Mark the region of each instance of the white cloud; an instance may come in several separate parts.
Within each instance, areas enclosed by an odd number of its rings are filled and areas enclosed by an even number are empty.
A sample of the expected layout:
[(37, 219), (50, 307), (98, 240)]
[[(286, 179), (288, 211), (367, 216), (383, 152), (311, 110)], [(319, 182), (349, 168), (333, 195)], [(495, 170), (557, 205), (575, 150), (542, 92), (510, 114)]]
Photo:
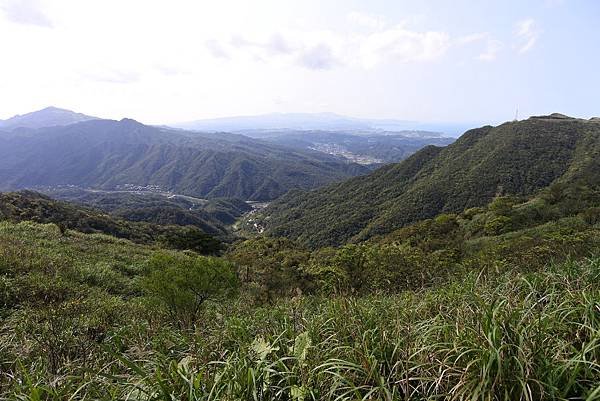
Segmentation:
[(519, 42), (517, 46), (517, 51), (521, 54), (527, 53), (529, 51), (534, 47), (539, 38), (541, 31), (538, 26), (535, 20), (530, 18), (518, 22), (516, 25), (515, 35), (516, 35)]
[(389, 60), (401, 63), (433, 61), (443, 56), (451, 45), (450, 37), (448, 33), (435, 31), (420, 32), (408, 30), (401, 26), (396, 27), (369, 35), (362, 42), (360, 51), (362, 61), (365, 67), (369, 68), (373, 67), (382, 62)]
[(489, 33), (485, 32), (481, 32), (479, 33), (475, 33), (468, 35), (460, 37), (456, 40), (456, 43), (460, 45), (466, 45), (479, 42), (485, 40), (489, 38)]
[(265, 45), (265, 49), (272, 54), (290, 54), (293, 50), (291, 46), (288, 42), (283, 36), (283, 35), (279, 33), (275, 33), (271, 35), (268, 41)]
[(210, 54), (217, 58), (229, 57), (238, 61), (247, 60), (264, 63), (277, 64), (298, 65), (310, 69), (327, 69), (342, 63), (337, 54), (341, 47), (341, 37), (330, 31), (301, 31), (285, 30), (287, 31), (256, 34), (247, 32), (243, 34), (239, 33), (233, 34), (227, 39), (212, 39), (207, 42)]
[(495, 61), (497, 58), (499, 53), (504, 47), (504, 43), (501, 41), (493, 37), (491, 33), (487, 32), (479, 32), (460, 37), (455, 40), (454, 43), (459, 46), (475, 46), (476, 44), (479, 50), (482, 43), (484, 46), (477, 56), (473, 57), (477, 60), (487, 62)]
[(240, 49), (248, 48), (259, 52), (260, 53), (266, 53), (263, 55), (283, 55), (292, 53), (295, 50), (282, 33), (278, 32), (273, 33), (267, 38), (263, 40), (253, 40), (246, 38), (239, 34), (233, 35), (229, 43), (233, 48)]
[(452, 40), (448, 33), (437, 31), (421, 32), (407, 29), (402, 24), (388, 29), (365, 33), (357, 33), (350, 35), (332, 31), (295, 31), (291, 30), (259, 36), (236, 34), (225, 40), (212, 39), (206, 42), (209, 52), (213, 57), (220, 58), (230, 57), (271, 63), (275, 62), (301, 66), (313, 70), (328, 69), (338, 66), (347, 65), (370, 68), (386, 62), (399, 63), (427, 62), (434, 61), (443, 56), (452, 45)]
[(499, 52), (503, 47), (503, 43), (501, 41), (493, 39), (487, 39), (487, 46), (484, 52), (483, 52), (477, 56), (477, 59), (481, 61), (486, 61), (488, 62), (496, 60), (497, 56)]
[(383, 17), (374, 15), (357, 12), (352, 12), (347, 15), (347, 20), (354, 24), (373, 30), (380, 30), (384, 28), (386, 24)]
[(213, 39), (205, 41), (205, 45), (209, 52), (213, 57), (218, 58), (228, 59), (230, 58), (228, 52), (227, 52), (219, 41)]
[(3, 10), (5, 16), (9, 21), (20, 24), (32, 25), (49, 28), (53, 26), (52, 22), (49, 18), (43, 11), (41, 6), (38, 0), (5, 0), (0, 6), (0, 10)]
[(303, 51), (298, 59), (298, 64), (309, 69), (317, 70), (330, 69), (340, 62), (335, 56), (331, 47), (324, 42)]

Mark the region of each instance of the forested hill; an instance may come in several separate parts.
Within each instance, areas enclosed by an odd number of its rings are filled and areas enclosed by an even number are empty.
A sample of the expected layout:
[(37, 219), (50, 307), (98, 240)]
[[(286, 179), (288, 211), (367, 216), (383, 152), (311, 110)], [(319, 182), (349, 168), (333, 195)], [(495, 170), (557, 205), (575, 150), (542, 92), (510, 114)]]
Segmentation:
[[(22, 222), (27, 221), (46, 224), (52, 223), (58, 226), (62, 235), (67, 235), (67, 229), (89, 234), (104, 234), (119, 238), (126, 239), (139, 244), (151, 244), (174, 249), (191, 250), (204, 254), (216, 254), (222, 249), (222, 242), (196, 226), (162, 225), (143, 222), (128, 221), (124, 219), (106, 214), (98, 210), (52, 199), (41, 194), (31, 191), (23, 191), (15, 193), (0, 193), (0, 221)], [(224, 234), (215, 230), (217, 234)]]
[(48, 190), (44, 193), (53, 198), (99, 209), (114, 216), (133, 221), (142, 221), (164, 225), (193, 225), (210, 234), (221, 235), (227, 232), (226, 226), (234, 224), (240, 216), (252, 210), (252, 206), (246, 202), (236, 198), (215, 198), (208, 200), (179, 196), (173, 196), (149, 192), (138, 193), (129, 191), (102, 191), (86, 190), (68, 187)]
[(384, 234), (411, 223), (431, 217), (443, 212), (458, 212), (472, 207), (485, 205), (498, 195), (530, 195), (556, 181), (570, 182), (580, 180), (594, 184), (600, 178), (600, 123), (596, 119), (584, 120), (554, 114), (516, 122), (509, 122), (496, 127), (486, 126), (468, 131), (454, 143), (444, 148), (432, 146), (423, 149), (401, 163), (386, 166), (370, 174), (310, 192), (293, 191), (273, 203), (260, 214), (251, 217), (272, 236), (285, 236), (312, 246), (338, 245), (350, 241), (362, 240), (377, 234)]
[(130, 119), (117, 120), (92, 120), (68, 125), (35, 129), (20, 128), (7, 132), (0, 132), (0, 189), (7, 190), (45, 186), (69, 185), (107, 189), (113, 189), (128, 184), (139, 186), (154, 186), (166, 191), (200, 197), (231, 197), (246, 200), (271, 200), (294, 188), (310, 189), (368, 172), (368, 168), (321, 152), (294, 150), (239, 135), (190, 133), (179, 130), (147, 126)]

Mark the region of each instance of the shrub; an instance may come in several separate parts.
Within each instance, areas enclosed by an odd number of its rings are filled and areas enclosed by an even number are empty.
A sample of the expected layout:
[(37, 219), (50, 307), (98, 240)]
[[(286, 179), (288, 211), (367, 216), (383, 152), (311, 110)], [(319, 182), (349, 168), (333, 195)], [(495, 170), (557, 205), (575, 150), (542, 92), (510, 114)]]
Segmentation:
[(500, 215), (496, 217), (489, 220), (485, 223), (484, 230), (487, 235), (497, 235), (506, 232), (510, 229), (512, 220), (510, 217)]
[(513, 206), (519, 202), (514, 197), (508, 196), (496, 197), (489, 205), (488, 209), (498, 215), (507, 216), (511, 214)]
[(238, 269), (240, 278), (246, 288), (251, 287), (255, 296), (255, 301), (266, 302), (272, 302), (278, 297), (296, 294), (298, 289), (304, 292), (309, 292), (311, 287), (310, 278), (302, 267), (309, 261), (310, 253), (291, 240), (279, 238), (266, 238), (247, 240), (239, 244), (227, 255), (228, 259), (235, 263)]
[(580, 213), (581, 218), (588, 224), (590, 225), (594, 225), (600, 222), (600, 207), (592, 207), (594, 208), (589, 208)]
[(230, 263), (216, 258), (165, 253), (158, 253), (151, 258), (149, 264), (150, 272), (141, 282), (149, 297), (164, 307), (172, 321), (184, 328), (191, 328), (199, 318), (204, 303), (209, 300), (217, 300), (231, 293), (237, 287), (238, 281), (233, 267)]

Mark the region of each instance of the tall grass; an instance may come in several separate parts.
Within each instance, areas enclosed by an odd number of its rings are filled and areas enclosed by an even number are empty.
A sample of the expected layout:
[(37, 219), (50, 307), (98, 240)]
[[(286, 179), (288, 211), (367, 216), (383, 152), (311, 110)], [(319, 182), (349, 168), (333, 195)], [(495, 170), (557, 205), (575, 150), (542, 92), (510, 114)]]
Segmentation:
[[(568, 262), (551, 266), (542, 271), (526, 273), (505, 272), (499, 275), (468, 274), (462, 279), (434, 289), (390, 295), (376, 295), (360, 298), (330, 298), (302, 297), (283, 301), (268, 307), (254, 308), (241, 302), (213, 307), (205, 313), (204, 325), (193, 331), (183, 331), (152, 323), (142, 316), (131, 316), (129, 323), (112, 331), (95, 352), (96, 365), (80, 370), (77, 359), (70, 361), (53, 374), (48, 374), (41, 359), (36, 361), (15, 359), (4, 367), (0, 388), (5, 399), (43, 399), (210, 400), (573, 400), (600, 400), (600, 258), (579, 262)], [(0, 355), (7, 350), (0, 345)]]

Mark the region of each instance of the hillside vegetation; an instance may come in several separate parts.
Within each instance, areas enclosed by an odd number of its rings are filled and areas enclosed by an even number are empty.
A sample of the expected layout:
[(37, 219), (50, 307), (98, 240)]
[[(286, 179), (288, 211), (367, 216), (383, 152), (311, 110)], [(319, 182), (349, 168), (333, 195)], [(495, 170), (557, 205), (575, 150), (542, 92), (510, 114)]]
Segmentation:
[(271, 204), (262, 214), (251, 216), (273, 236), (284, 236), (313, 247), (343, 244), (348, 241), (358, 241), (390, 232), (397, 228), (424, 219), (431, 218), (440, 213), (454, 212), (485, 205), (498, 195), (531, 195), (554, 182), (568, 182), (580, 181), (591, 185), (597, 183), (600, 171), (600, 125), (597, 121), (574, 119), (558, 115), (554, 115), (503, 124), (497, 127), (488, 126), (468, 131), (454, 143), (443, 148), (428, 146), (401, 163), (385, 166), (370, 174), (310, 192), (292, 191)]
[[(424, 220), (362, 243), (312, 250), (286, 238), (254, 238), (235, 244), (220, 258), (200, 256), (195, 252), (160, 249), (169, 244), (158, 240), (142, 244), (99, 233), (86, 234), (61, 226), (62, 222), (86, 222), (97, 232), (108, 217), (32, 194), (5, 194), (0, 202), (5, 220), (0, 225), (0, 396), (9, 399), (96, 399), (281, 400), (432, 399), (539, 400), (596, 399), (600, 393), (600, 259), (600, 189), (575, 182), (569, 184), (555, 183), (534, 197), (499, 196), (486, 206)], [(182, 240), (179, 249), (186, 249), (185, 237), (175, 230), (173, 238)], [(40, 224), (58, 219), (58, 224)]]
[(199, 197), (227, 197), (248, 200), (271, 200), (293, 188), (310, 189), (367, 172), (369, 168), (348, 162), (344, 159), (313, 151), (294, 150), (242, 136), (223, 133), (213, 134), (190, 133), (185, 131), (147, 126), (127, 118), (120, 121), (104, 120), (92, 120), (64, 126), (35, 129), (19, 129), (0, 134), (0, 189), (15, 189), (67, 185), (73, 185), (85, 188), (116, 189), (128, 185), (157, 187), (164, 191)]
[[(424, 249), (447, 250), (454, 246), (457, 219), (442, 217), (413, 228), (419, 235), (397, 234), (381, 241), (338, 250), (324, 249), (313, 254), (287, 240), (261, 239), (238, 245), (226, 259), (202, 257), (190, 252), (163, 251), (104, 235), (72, 232), (62, 237), (55, 225), (0, 222), (0, 395), (12, 399), (95, 399), (278, 400), (435, 399), (538, 400), (597, 399), (600, 389), (600, 286), (600, 261), (597, 257), (599, 228), (586, 215), (484, 238), (485, 249), (470, 241), (469, 258), (454, 258), (437, 251), (419, 252)], [(483, 216), (503, 208), (491, 206), (475, 216)]]
[(164, 225), (192, 225), (198, 227), (209, 234), (222, 235), (226, 233), (226, 226), (232, 225), (239, 217), (253, 209), (250, 205), (244, 201), (234, 198), (199, 199), (182, 196), (167, 195), (148, 192), (140, 193), (124, 191), (118, 192), (85, 190), (77, 188), (54, 188), (43, 191), (51, 197), (100, 209), (114, 216), (133, 221), (142, 221)]
[(46, 196), (30, 191), (23, 191), (16, 193), (0, 193), (0, 220), (6, 220), (15, 222), (30, 221), (41, 223), (54, 223), (62, 235), (66, 235), (68, 230), (74, 230), (84, 233), (101, 233), (143, 244), (155, 244), (174, 249), (189, 249), (202, 253), (210, 254), (217, 253), (222, 247), (221, 241), (194, 226), (163, 225), (129, 221), (108, 215), (92, 208), (79, 207), (65, 202), (56, 201)]

